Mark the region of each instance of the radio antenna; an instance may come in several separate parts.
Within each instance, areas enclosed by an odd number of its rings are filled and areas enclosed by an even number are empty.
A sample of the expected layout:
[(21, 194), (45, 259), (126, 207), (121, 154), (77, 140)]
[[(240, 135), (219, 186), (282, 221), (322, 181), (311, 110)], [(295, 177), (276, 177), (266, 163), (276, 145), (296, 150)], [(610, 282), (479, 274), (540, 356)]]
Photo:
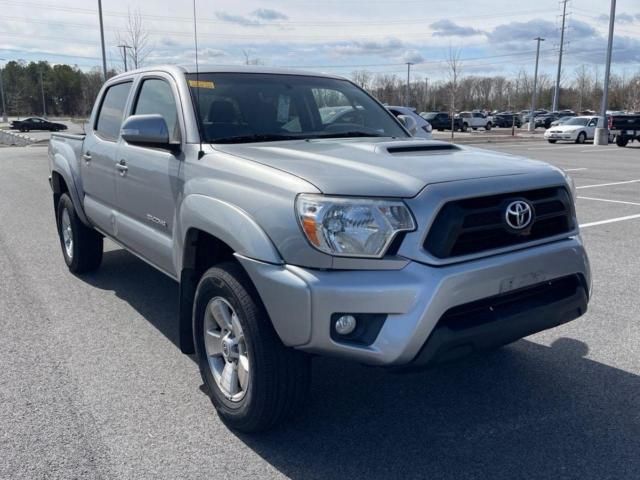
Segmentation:
[(197, 115), (197, 120), (199, 139), (199, 146), (198, 159), (200, 159), (204, 156), (204, 152), (202, 146), (202, 135), (201, 124), (202, 120), (200, 117), (200, 88), (199, 73), (198, 50), (197, 24), (196, 15), (196, 0), (193, 0), (193, 19), (194, 33), (195, 55), (196, 79), (196, 106), (195, 110)]

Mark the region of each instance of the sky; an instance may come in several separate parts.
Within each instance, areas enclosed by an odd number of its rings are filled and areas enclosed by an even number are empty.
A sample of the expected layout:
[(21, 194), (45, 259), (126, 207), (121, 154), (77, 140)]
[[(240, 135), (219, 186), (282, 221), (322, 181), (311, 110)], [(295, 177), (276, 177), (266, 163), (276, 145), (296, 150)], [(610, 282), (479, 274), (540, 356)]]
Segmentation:
[[(446, 61), (452, 49), (458, 52), (464, 75), (513, 75), (521, 70), (532, 71), (535, 58), (535, 37), (542, 36), (540, 71), (554, 76), (557, 67), (562, 7), (558, 0), (537, 0), (533, 2), (516, 2), (512, 0), (315, 0), (241, 0), (195, 0), (200, 63), (230, 65), (245, 63), (246, 56), (265, 65), (297, 68), (334, 73), (348, 76), (355, 70), (406, 76), (406, 62), (413, 62), (412, 78), (443, 79), (447, 73)], [(0, 0), (0, 65), (10, 60), (46, 60), (52, 63), (74, 64), (85, 70), (101, 65), (97, 0), (81, 2), (68, 0)], [(138, 12), (149, 35), (150, 52), (145, 64), (194, 63), (193, 20), (193, 0), (102, 0), (108, 65), (121, 71), (122, 65), (118, 49), (118, 33), (124, 32), (129, 12)], [(604, 71), (609, 4), (606, 0), (570, 0), (568, 8), (563, 77), (570, 77), (581, 66)], [(618, 73), (633, 74), (640, 70), (640, 0), (618, 0), (612, 69)]]

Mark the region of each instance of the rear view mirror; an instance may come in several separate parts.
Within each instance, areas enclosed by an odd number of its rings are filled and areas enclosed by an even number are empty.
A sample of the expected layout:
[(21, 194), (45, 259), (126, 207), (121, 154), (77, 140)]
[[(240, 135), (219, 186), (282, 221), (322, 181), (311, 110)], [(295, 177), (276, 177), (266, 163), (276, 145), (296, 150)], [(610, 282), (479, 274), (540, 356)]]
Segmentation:
[(417, 132), (418, 126), (416, 121), (413, 117), (406, 115), (399, 115), (397, 118), (404, 126), (409, 132), (413, 137)]
[(161, 114), (149, 114), (145, 115), (134, 115), (127, 118), (123, 124), (121, 130), (121, 136), (129, 144), (148, 147), (162, 148), (174, 151), (179, 148), (179, 144), (170, 142), (170, 137), (166, 121)]

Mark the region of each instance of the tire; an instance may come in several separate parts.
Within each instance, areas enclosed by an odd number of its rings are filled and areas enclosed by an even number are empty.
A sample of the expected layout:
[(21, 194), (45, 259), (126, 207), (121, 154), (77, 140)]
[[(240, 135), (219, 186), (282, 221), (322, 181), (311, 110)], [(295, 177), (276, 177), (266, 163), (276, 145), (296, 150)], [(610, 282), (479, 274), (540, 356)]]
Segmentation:
[(58, 233), (65, 262), (72, 273), (79, 274), (96, 270), (101, 264), (103, 252), (103, 238), (101, 234), (83, 224), (76, 214), (74, 206), (69, 196), (65, 193), (60, 198), (57, 204), (56, 215)]
[(551, 144), (553, 144), (557, 143), (557, 140), (549, 140), (547, 141)]
[(629, 139), (624, 136), (620, 135), (616, 135), (615, 139), (617, 147), (626, 147), (629, 141)]
[(490, 122), (486, 124), (485, 129), (486, 131), (490, 131), (492, 129), (492, 125)]
[(576, 143), (579, 144), (584, 144), (586, 140), (587, 136), (585, 132), (580, 132), (577, 137), (576, 139)]
[[(300, 409), (307, 398), (310, 382), (310, 357), (306, 354), (284, 346), (278, 337), (252, 283), (240, 265), (228, 262), (207, 270), (202, 277), (196, 290), (193, 313), (194, 340), (198, 365), (208, 394), (222, 421), (233, 429), (249, 433), (270, 429)], [(233, 318), (234, 312), (236, 321), (226, 322), (215, 318)], [(228, 375), (222, 373), (229, 368), (232, 372)], [(225, 377), (232, 378), (224, 385)], [(228, 344), (218, 339), (227, 339)], [(229, 325), (224, 329), (221, 324)], [(228, 314), (222, 315), (223, 309)]]
[(477, 131), (478, 128), (476, 127), (472, 127), (473, 132), (474, 131)]
[(469, 127), (467, 123), (466, 122), (462, 124), (462, 126), (461, 131), (463, 132), (467, 132)]

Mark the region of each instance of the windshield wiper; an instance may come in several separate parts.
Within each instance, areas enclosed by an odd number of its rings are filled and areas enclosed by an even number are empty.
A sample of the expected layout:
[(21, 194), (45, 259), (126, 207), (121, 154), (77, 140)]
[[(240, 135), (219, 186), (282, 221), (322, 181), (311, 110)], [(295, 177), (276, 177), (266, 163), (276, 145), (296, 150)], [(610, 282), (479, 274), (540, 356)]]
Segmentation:
[(240, 143), (263, 142), (275, 141), (294, 140), (298, 140), (302, 138), (299, 136), (280, 134), (253, 134), (249, 135), (244, 135), (227, 137), (211, 140), (211, 143), (218, 144)]

